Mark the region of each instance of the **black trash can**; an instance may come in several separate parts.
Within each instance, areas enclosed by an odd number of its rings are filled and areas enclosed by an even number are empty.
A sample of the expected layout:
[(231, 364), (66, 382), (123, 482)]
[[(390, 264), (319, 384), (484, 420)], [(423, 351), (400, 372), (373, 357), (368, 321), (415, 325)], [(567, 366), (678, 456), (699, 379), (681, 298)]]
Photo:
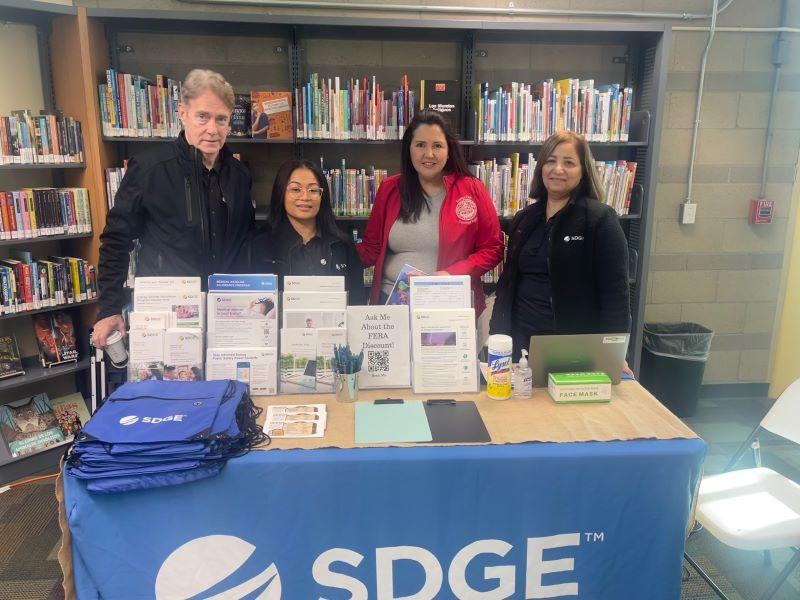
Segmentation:
[(710, 349), (713, 331), (695, 323), (645, 323), (643, 330), (643, 346), (640, 373), (640, 383), (678, 417), (689, 417), (694, 415), (697, 405), (699, 391)]

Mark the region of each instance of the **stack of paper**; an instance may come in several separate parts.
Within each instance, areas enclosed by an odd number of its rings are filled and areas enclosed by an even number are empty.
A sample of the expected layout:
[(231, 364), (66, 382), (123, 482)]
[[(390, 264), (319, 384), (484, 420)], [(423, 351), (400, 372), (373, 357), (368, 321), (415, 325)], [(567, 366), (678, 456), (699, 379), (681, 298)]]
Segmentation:
[(264, 428), (264, 432), (274, 438), (302, 438), (323, 437), (326, 428), (327, 414), (325, 404), (308, 404), (306, 405), (273, 405), (268, 407)]

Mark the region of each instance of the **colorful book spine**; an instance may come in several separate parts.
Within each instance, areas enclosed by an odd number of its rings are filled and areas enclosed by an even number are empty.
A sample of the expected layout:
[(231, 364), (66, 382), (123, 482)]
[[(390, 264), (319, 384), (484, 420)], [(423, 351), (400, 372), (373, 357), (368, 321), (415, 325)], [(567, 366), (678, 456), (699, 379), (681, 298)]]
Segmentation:
[(114, 68), (106, 69), (105, 81), (98, 84), (97, 89), (103, 135), (107, 137), (177, 137), (181, 129), (178, 113), (181, 82), (157, 74), (155, 83), (141, 76), (117, 72)]
[[(376, 168), (373, 166), (366, 169), (357, 169), (347, 168), (345, 159), (342, 159), (340, 167), (331, 169), (323, 169), (330, 191), (332, 207), (336, 216), (357, 217), (369, 217), (374, 202), (376, 193), (382, 181), (388, 177), (388, 170)], [(321, 156), (321, 164), (325, 165)]]
[(0, 240), (31, 239), (45, 236), (92, 233), (91, 212), (87, 188), (27, 188), (22, 190), (0, 191)]
[(11, 164), (50, 164), (79, 163), (84, 161), (82, 137), (79, 124), (76, 120), (58, 113), (42, 111), (40, 115), (35, 115), (29, 110), (14, 111), (10, 116), (0, 116), (0, 165)]
[(558, 130), (567, 130), (583, 135), (590, 142), (628, 142), (633, 98), (633, 90), (618, 83), (596, 87), (593, 79), (582, 80), (569, 78), (555, 81), (550, 79), (534, 84), (511, 82), (491, 89), (488, 83), (477, 83), (473, 89), (473, 99), (476, 142), (542, 142)]

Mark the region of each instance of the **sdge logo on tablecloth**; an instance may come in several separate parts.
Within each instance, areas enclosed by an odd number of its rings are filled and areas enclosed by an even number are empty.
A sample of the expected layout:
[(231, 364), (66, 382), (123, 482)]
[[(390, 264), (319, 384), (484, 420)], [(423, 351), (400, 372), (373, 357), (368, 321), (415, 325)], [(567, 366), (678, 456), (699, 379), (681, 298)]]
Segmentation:
[[(427, 549), (414, 545), (375, 548), (375, 576), (376, 588), (372, 594), (363, 581), (358, 578), (358, 569), (365, 557), (356, 551), (345, 548), (332, 548), (320, 554), (313, 563), (311, 576), (317, 585), (349, 592), (351, 600), (434, 600), (448, 589), (455, 598), (466, 600), (490, 600), (507, 598), (544, 599), (579, 595), (578, 581), (544, 585), (542, 581), (545, 574), (560, 573), (565, 580), (575, 567), (573, 557), (545, 560), (544, 551), (581, 546), (581, 533), (569, 533), (550, 536), (527, 538), (526, 544), (524, 596), (516, 594), (516, 565), (510, 564), (484, 567), (483, 574), (484, 582), (497, 582), (493, 588), (483, 591), (474, 589), (467, 581), (466, 573), (473, 560), (482, 555), (505, 557), (514, 547), (507, 542), (497, 539), (478, 540), (465, 546), (456, 553), (448, 566), (446, 584), (444, 567), (438, 558)], [(281, 580), (274, 562), (255, 576), (243, 582), (237, 582), (236, 573), (255, 551), (255, 546), (234, 536), (214, 535), (193, 540), (181, 546), (168, 557), (160, 568), (156, 582), (156, 599), (161, 600), (193, 597), (210, 589), (230, 577), (230, 588), (215, 591), (214, 598), (239, 598), (260, 590), (258, 598), (264, 600), (281, 600)], [(422, 568), (424, 575), (420, 588), (411, 595), (396, 596), (394, 586), (394, 564), (400, 561), (412, 561)], [(335, 563), (342, 563), (350, 573), (356, 568), (356, 575), (342, 573), (334, 568)], [(591, 542), (603, 541), (603, 533), (594, 533)]]

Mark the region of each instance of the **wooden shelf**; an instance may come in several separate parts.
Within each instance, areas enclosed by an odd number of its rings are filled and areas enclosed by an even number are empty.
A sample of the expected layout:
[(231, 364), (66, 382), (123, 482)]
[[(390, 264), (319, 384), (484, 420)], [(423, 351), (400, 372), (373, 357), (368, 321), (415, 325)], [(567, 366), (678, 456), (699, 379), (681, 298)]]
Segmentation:
[(25, 375), (15, 376), (0, 380), (0, 394), (15, 388), (56, 378), (64, 375), (77, 373), (85, 371), (90, 368), (90, 362), (89, 358), (80, 359), (76, 362), (72, 362), (47, 368), (42, 367), (40, 362), (38, 356), (23, 358), (23, 366), (26, 372)]
[(0, 247), (5, 246), (14, 246), (53, 241), (59, 241), (73, 239), (89, 238), (93, 237), (93, 233), (89, 232), (87, 233), (51, 235), (49, 236), (41, 236), (33, 238), (25, 238), (6, 240), (0, 240)]
[(88, 305), (94, 304), (98, 302), (98, 298), (94, 298), (88, 300), (66, 304), (61, 304), (53, 306), (45, 307), (38, 309), (0, 315), (0, 320), (13, 319), (37, 314), (47, 312), (66, 309)]
[(6, 164), (0, 165), (0, 172), (7, 171), (30, 170), (76, 169), (83, 169), (86, 167), (86, 163), (80, 163), (22, 163)]

